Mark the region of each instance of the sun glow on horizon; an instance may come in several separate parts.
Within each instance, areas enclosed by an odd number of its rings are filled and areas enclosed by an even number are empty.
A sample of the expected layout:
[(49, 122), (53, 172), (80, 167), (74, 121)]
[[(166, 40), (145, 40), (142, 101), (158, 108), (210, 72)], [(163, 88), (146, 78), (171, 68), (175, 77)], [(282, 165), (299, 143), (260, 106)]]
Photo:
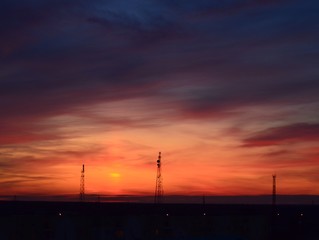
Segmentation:
[(117, 178), (121, 177), (121, 174), (116, 172), (112, 172), (111, 174), (110, 172), (110, 176), (113, 178)]

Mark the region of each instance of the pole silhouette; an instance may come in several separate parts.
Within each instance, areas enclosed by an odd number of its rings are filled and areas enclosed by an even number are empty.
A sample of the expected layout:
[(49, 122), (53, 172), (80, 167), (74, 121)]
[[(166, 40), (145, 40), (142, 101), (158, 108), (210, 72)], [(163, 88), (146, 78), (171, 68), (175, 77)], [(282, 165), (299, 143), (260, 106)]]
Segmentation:
[(83, 163), (81, 172), (80, 185), (80, 201), (84, 201), (85, 199), (85, 178), (84, 174), (85, 168), (84, 170), (84, 165)]
[(163, 182), (161, 168), (161, 152), (159, 152), (159, 154), (157, 162), (157, 172), (156, 181), (155, 196), (154, 200), (155, 204), (158, 204), (163, 202)]

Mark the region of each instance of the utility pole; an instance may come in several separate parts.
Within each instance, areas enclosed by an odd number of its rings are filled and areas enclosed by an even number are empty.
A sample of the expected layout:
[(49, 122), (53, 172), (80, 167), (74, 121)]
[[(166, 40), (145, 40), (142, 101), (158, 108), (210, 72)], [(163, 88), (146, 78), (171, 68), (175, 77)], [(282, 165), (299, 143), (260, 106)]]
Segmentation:
[(275, 206), (276, 204), (276, 174), (273, 174), (272, 176), (273, 180), (273, 184), (272, 199), (272, 205)]
[(84, 169), (84, 165), (83, 163), (81, 172), (80, 185), (80, 201), (84, 201), (85, 199), (85, 184)]
[(156, 185), (155, 194), (155, 198), (154, 200), (155, 204), (158, 204), (163, 202), (163, 192), (164, 194), (163, 188), (163, 184), (161, 172), (161, 152), (159, 152), (159, 154), (157, 162), (157, 168)]

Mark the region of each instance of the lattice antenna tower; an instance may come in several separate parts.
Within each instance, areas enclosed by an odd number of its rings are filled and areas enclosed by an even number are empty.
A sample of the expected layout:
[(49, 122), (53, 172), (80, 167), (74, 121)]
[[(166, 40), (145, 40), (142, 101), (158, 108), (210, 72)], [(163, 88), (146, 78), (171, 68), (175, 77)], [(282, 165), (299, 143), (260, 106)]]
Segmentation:
[(163, 201), (163, 192), (164, 194), (163, 187), (163, 182), (161, 170), (161, 152), (159, 152), (159, 154), (157, 162), (157, 169), (156, 184), (155, 195), (155, 199), (154, 201), (156, 204), (164, 202)]
[(273, 174), (272, 176), (273, 180), (273, 184), (272, 199), (272, 205), (275, 206), (276, 204), (276, 174)]
[(84, 165), (83, 163), (81, 172), (80, 185), (80, 201), (84, 201), (85, 199), (85, 174), (84, 176), (85, 170)]

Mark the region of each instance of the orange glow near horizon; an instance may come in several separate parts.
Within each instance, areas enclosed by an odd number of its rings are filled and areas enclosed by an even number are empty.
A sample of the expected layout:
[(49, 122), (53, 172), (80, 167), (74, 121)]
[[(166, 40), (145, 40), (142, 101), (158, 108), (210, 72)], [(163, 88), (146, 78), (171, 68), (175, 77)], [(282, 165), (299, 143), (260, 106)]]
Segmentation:
[[(143, 128), (117, 125), (111, 124), (112, 128), (102, 122), (97, 123), (91, 122), (89, 118), (70, 116), (63, 116), (53, 119), (48, 119), (46, 123), (55, 124), (57, 132), (67, 137), (60, 140), (48, 140), (17, 145), (16, 151), (8, 155), (11, 161), (21, 161), (14, 171), (25, 173), (6, 176), (1, 180), (14, 183), (7, 188), (0, 189), (0, 195), (39, 194), (59, 195), (68, 194), (77, 194), (79, 189), (81, 165), (85, 163), (85, 194), (125, 195), (150, 195), (154, 194), (156, 171), (156, 163), (158, 152), (162, 151), (162, 169), (164, 192), (168, 195), (263, 195), (271, 194), (272, 174), (276, 171), (278, 182), (278, 194), (319, 194), (319, 190), (313, 186), (317, 183), (310, 173), (314, 172), (313, 162), (319, 160), (314, 156), (317, 151), (311, 144), (294, 145), (300, 155), (287, 152), (275, 146), (255, 147), (243, 147), (239, 137), (240, 132), (228, 130), (230, 122), (226, 121), (203, 122), (197, 121), (182, 122), (176, 121), (168, 124)], [(112, 117), (117, 117), (127, 114), (118, 110)], [(285, 157), (281, 161), (277, 161), (276, 151), (280, 158)], [(306, 160), (304, 159), (311, 150), (313, 152)]]

